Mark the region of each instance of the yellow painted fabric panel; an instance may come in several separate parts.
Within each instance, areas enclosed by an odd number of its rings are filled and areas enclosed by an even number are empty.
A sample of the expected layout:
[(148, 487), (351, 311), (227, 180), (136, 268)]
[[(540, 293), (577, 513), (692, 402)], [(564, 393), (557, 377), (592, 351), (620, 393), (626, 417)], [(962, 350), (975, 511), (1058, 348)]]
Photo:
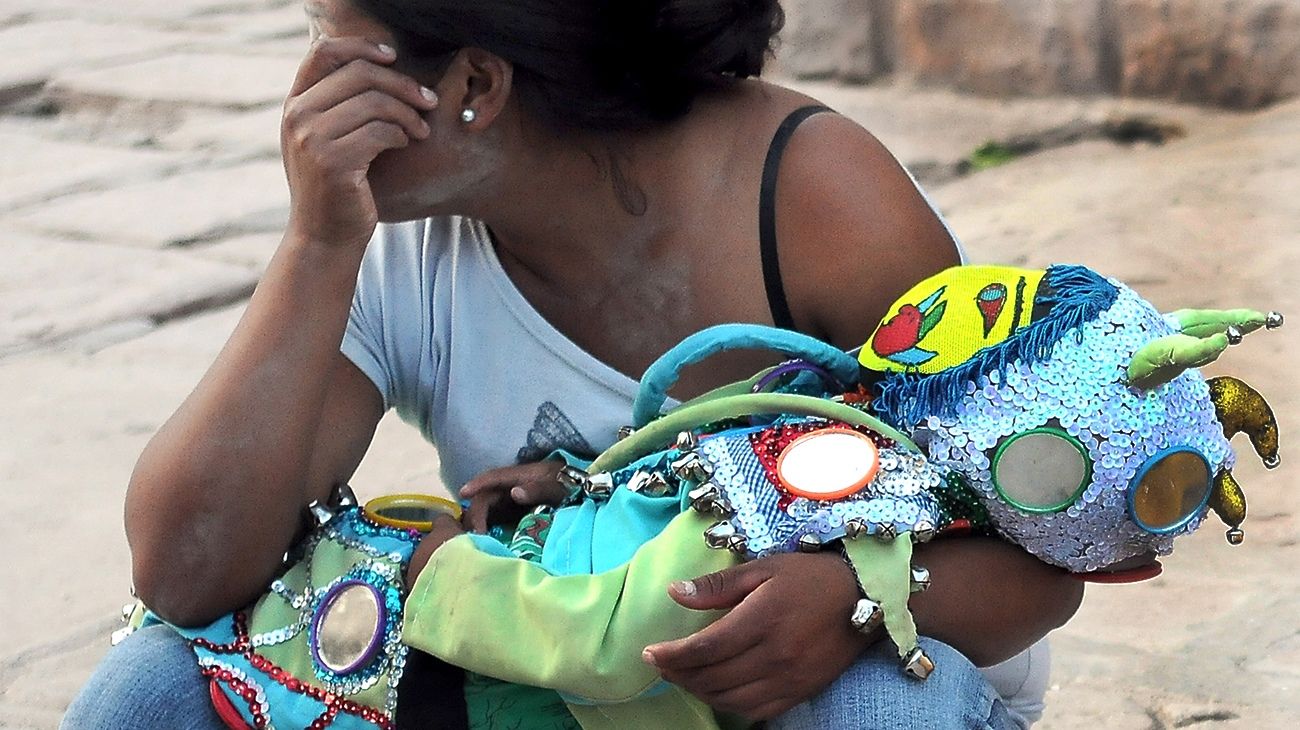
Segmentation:
[(858, 363), (870, 370), (881, 372), (937, 373), (967, 361), (981, 349), (1004, 342), (1011, 334), (1031, 322), (1033, 303), (1045, 271), (1001, 266), (960, 266), (950, 268), (915, 285), (891, 307), (887, 316), (861, 350)]

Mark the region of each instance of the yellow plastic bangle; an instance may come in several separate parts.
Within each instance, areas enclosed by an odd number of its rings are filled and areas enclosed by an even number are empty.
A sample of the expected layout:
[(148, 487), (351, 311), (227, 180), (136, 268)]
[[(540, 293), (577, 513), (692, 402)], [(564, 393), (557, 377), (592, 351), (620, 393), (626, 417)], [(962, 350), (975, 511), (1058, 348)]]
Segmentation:
[[(400, 529), (412, 529), (426, 533), (431, 530), (434, 517), (438, 514), (448, 514), (459, 521), (462, 515), (462, 507), (453, 500), (431, 495), (410, 493), (380, 496), (365, 503), (363, 510), (366, 517), (379, 524)], [(421, 510), (430, 516), (428, 520), (413, 520), (388, 516), (382, 513), (391, 510)]]

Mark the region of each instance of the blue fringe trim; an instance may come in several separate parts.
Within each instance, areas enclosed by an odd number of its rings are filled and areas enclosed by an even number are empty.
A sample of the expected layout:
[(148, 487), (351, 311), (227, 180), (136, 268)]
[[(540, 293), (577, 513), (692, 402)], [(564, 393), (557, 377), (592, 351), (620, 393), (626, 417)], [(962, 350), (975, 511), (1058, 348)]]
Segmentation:
[(1047, 268), (1044, 280), (1052, 290), (1052, 294), (1027, 303), (1027, 307), (1041, 302), (1053, 305), (1046, 315), (1023, 328), (1003, 342), (980, 350), (967, 361), (941, 372), (929, 375), (898, 373), (888, 375), (876, 385), (876, 396), (871, 405), (881, 418), (892, 425), (907, 428), (917, 424), (930, 415), (950, 416), (965, 395), (968, 384), (993, 371), (1005, 374), (1007, 366), (1017, 361), (1038, 362), (1049, 358), (1055, 344), (1072, 331), (1081, 340), (1081, 327), (1096, 318), (1113, 304), (1119, 290), (1099, 274), (1083, 266), (1059, 265)]

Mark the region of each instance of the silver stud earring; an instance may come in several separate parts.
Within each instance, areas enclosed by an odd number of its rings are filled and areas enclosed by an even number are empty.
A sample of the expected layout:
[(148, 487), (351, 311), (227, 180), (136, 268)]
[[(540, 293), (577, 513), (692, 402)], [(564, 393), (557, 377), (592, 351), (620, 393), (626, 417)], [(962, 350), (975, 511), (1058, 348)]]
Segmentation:
[(475, 121), (477, 116), (475, 111), (471, 108), (464, 108), (461, 113), (461, 121), (467, 124)]

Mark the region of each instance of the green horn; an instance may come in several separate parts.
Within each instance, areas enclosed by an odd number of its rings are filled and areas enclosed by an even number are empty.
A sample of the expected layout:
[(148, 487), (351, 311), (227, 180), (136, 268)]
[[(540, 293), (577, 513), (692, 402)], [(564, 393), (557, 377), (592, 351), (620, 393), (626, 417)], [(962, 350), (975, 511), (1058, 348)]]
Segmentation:
[(1229, 345), (1228, 334), (1221, 333), (1205, 338), (1180, 333), (1161, 337), (1148, 343), (1135, 352), (1128, 367), (1128, 381), (1131, 386), (1146, 390), (1167, 383), (1189, 368), (1202, 366), (1214, 361)]
[(1206, 337), (1226, 332), (1229, 327), (1235, 327), (1244, 335), (1266, 325), (1267, 314), (1249, 309), (1214, 310), (1184, 309), (1173, 312), (1170, 316), (1177, 321), (1182, 333), (1196, 337)]

